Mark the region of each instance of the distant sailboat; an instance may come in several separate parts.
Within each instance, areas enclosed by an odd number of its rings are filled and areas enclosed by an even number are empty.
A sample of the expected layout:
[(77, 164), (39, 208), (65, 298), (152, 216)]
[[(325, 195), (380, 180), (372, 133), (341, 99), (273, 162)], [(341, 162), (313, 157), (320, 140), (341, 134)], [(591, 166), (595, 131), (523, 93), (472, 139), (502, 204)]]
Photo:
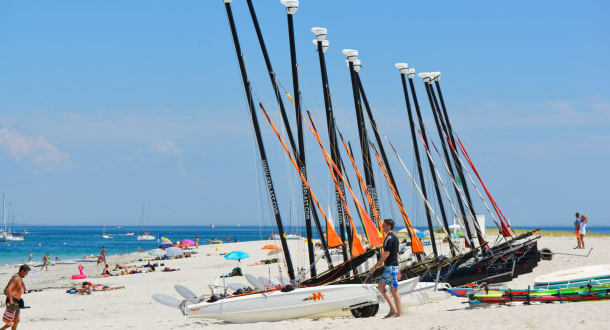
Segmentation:
[(146, 241), (155, 240), (156, 238), (155, 236), (151, 235), (150, 234), (150, 233), (145, 232), (144, 227), (144, 202), (141, 215), (140, 224), (142, 231), (142, 235), (137, 236), (137, 240), (142, 240)]
[(106, 234), (105, 229), (106, 219), (104, 219), (103, 235), (102, 236), (103, 239), (109, 239), (114, 238)]
[(214, 224), (212, 222), (210, 225), (211, 228), (215, 228)]
[(18, 233), (14, 232), (14, 210), (13, 213), (13, 225), (11, 229), (9, 222), (6, 218), (10, 218), (11, 204), (9, 201), (9, 207), (8, 211), (4, 212), (4, 194), (3, 196), (3, 207), (2, 226), (0, 229), (0, 242), (7, 242), (24, 241), (24, 236)]

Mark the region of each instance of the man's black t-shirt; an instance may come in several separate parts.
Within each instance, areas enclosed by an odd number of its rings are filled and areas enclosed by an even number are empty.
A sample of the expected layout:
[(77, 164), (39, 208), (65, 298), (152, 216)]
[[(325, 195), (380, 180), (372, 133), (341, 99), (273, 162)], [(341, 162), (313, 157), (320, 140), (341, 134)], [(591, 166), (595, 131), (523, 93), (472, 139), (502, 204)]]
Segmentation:
[(398, 259), (399, 244), (397, 236), (392, 233), (389, 233), (386, 238), (384, 242), (384, 247), (383, 245), (384, 252), (389, 251), (390, 253), (388, 257), (384, 262), (384, 266), (399, 266)]

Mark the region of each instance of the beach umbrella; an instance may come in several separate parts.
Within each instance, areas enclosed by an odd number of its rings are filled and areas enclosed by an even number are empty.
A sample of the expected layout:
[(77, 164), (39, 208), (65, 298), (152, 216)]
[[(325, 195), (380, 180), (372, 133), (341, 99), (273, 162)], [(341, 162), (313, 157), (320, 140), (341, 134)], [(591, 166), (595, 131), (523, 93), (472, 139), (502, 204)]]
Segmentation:
[(170, 243), (173, 242), (169, 239), (165, 237), (163, 237), (160, 239), (164, 242), (168, 242)]
[(171, 243), (165, 242), (161, 244), (158, 248), (164, 249), (168, 248), (173, 247), (173, 244)]
[(426, 237), (426, 235), (420, 232), (417, 232), (416, 235), (418, 238), (422, 238)]
[(276, 245), (271, 244), (267, 245), (266, 245), (260, 249), (268, 249), (270, 250), (281, 249), (281, 247)]
[[(406, 233), (408, 232), (408, 228), (404, 228), (400, 230), (397, 232), (402, 232)], [(417, 228), (412, 228), (415, 233), (419, 233), (420, 231), (421, 230), (415, 229)]]
[(241, 251), (234, 251), (229, 253), (224, 256), (227, 260), (238, 260), (244, 259), (249, 257), (249, 254), (245, 252)]
[(276, 255), (280, 253), (282, 250), (281, 248), (277, 248), (277, 249), (270, 250), (268, 254), (268, 256)]
[(156, 256), (160, 257), (164, 256), (166, 252), (163, 250), (159, 249), (150, 250), (148, 254), (152, 256)]
[(193, 241), (188, 239), (185, 239), (181, 241), (183, 247), (184, 246), (193, 246), (195, 245), (195, 241), (194, 243)]
[(171, 247), (165, 250), (165, 256), (169, 258), (172, 258), (183, 254), (183, 251), (179, 248), (175, 247)]

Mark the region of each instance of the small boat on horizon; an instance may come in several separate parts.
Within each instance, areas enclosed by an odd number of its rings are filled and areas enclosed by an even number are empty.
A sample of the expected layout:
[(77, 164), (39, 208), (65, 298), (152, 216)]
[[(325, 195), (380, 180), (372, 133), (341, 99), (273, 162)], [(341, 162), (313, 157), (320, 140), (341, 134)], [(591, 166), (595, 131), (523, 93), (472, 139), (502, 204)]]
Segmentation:
[(210, 225), (211, 228), (215, 228), (214, 224), (212, 222)]
[(136, 233), (132, 232), (128, 232), (124, 235), (131, 236), (132, 236)]
[(142, 235), (137, 236), (137, 240), (140, 241), (151, 241), (156, 239), (156, 237), (152, 235), (150, 235), (150, 232), (145, 232), (144, 227), (144, 215), (145, 205), (143, 202), (143, 205), (140, 222), (140, 226), (142, 231)]
[(114, 228), (118, 229), (122, 229), (124, 228), (120, 226), (118, 226)]
[(102, 237), (104, 239), (110, 239), (114, 238), (110, 236), (111, 235), (106, 234), (105, 230), (105, 226), (106, 220), (104, 220), (103, 234)]

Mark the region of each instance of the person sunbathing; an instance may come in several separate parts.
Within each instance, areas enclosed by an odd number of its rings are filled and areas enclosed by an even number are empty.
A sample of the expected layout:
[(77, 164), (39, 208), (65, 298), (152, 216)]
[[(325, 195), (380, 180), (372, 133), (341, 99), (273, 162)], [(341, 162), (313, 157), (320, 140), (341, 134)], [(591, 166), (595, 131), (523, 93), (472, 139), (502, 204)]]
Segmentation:
[(165, 267), (162, 271), (162, 272), (166, 272), (177, 271), (181, 269), (174, 269), (169, 267)]
[(247, 266), (261, 265), (277, 263), (278, 261), (278, 259), (276, 258), (272, 259), (262, 260), (261, 261), (256, 263), (250, 264)]
[(93, 287), (92, 291), (110, 291), (119, 289), (123, 289), (125, 288), (124, 286), (116, 287), (112, 287), (106, 286), (99, 284), (94, 286)]
[(116, 263), (114, 270), (120, 270), (122, 269), (128, 271), (133, 268), (133, 269), (137, 269), (137, 266), (123, 265), (118, 264), (120, 263)]
[(93, 291), (108, 291), (120, 289), (124, 289), (124, 286), (118, 287), (113, 287), (105, 286), (100, 284), (96, 285), (94, 285), (90, 282), (83, 282), (81, 289), (78, 290), (78, 294), (82, 295), (87, 294), (92, 294)]
[(91, 294), (93, 290), (91, 283), (92, 282), (85, 282), (87, 281), (83, 282), (82, 287), (78, 290), (78, 294), (82, 295), (87, 294)]

